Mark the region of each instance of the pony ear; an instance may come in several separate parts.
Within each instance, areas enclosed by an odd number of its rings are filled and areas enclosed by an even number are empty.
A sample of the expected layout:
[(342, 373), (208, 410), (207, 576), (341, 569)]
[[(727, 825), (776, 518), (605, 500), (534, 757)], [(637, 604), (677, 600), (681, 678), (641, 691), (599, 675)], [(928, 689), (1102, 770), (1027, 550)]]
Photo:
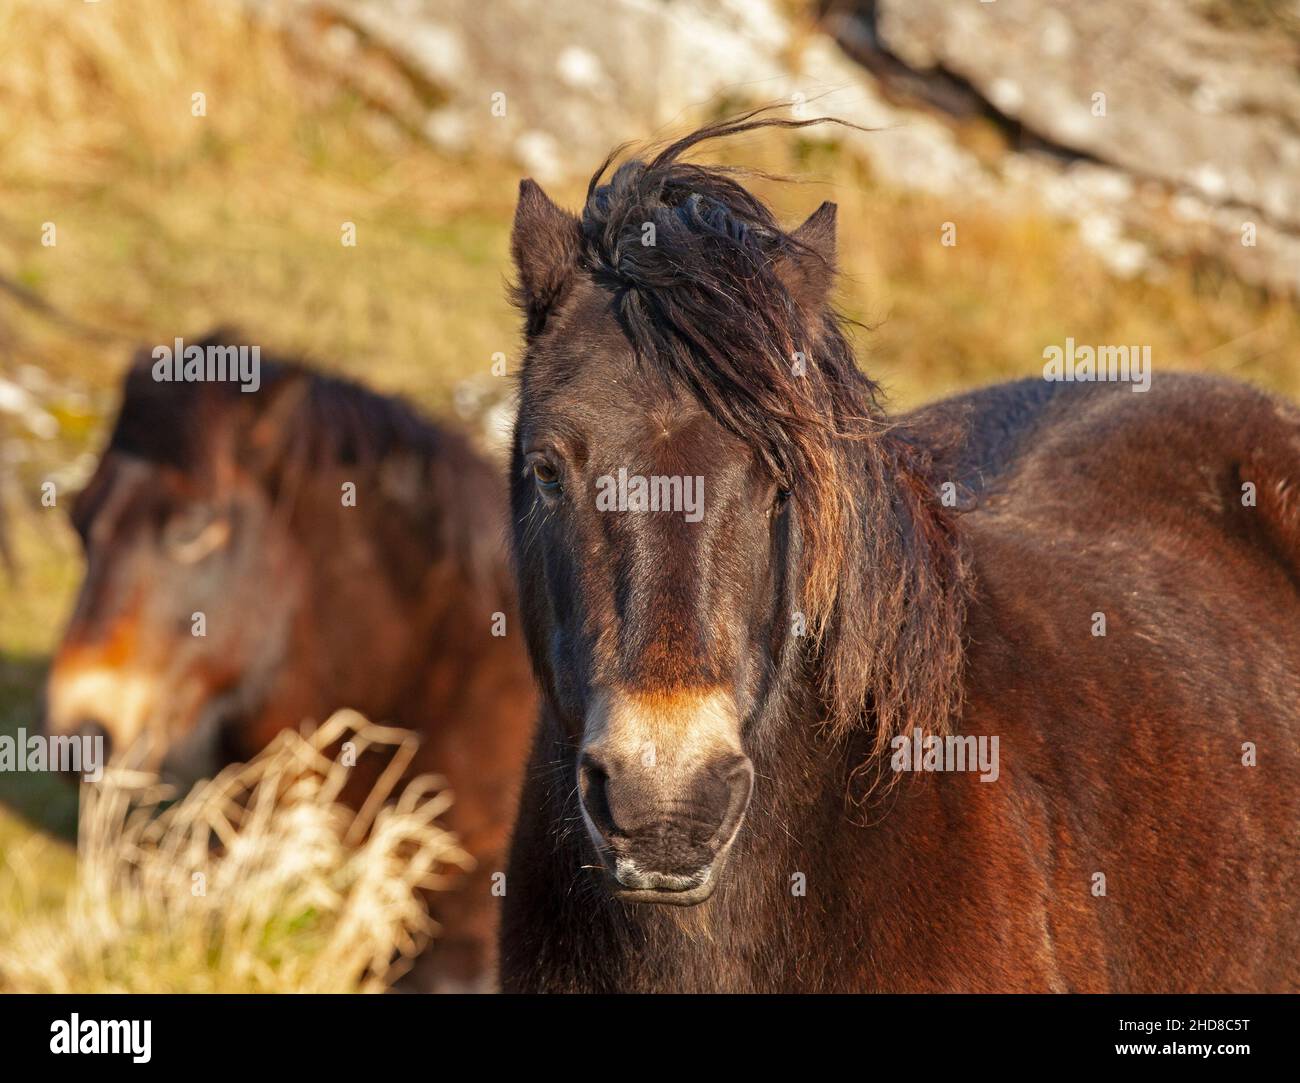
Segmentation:
[(300, 413), (310, 393), (310, 377), (304, 372), (292, 372), (269, 387), (265, 385), (256, 393), (248, 396), (255, 411), (237, 438), (239, 443), (238, 456), (241, 464), (255, 476), (272, 485), (276, 483), (287, 458), (301, 434)]
[(531, 339), (541, 332), (548, 317), (565, 294), (577, 268), (581, 231), (578, 219), (555, 205), (532, 179), (521, 181), (510, 246), (520, 281), (514, 290), (516, 303), (524, 311), (526, 336)]
[(837, 205), (829, 201), (823, 203), (807, 220), (789, 235), (797, 244), (778, 258), (775, 267), (776, 273), (798, 305), (807, 311), (815, 311), (825, 304), (833, 286), (835, 271)]

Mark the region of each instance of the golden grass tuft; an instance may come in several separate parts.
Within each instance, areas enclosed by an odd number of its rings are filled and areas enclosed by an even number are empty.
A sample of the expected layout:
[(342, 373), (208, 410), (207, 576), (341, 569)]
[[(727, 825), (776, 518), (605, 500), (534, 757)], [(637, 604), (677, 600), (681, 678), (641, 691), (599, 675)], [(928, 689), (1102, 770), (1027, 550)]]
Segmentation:
[[(437, 821), (452, 799), (430, 775), (411, 781), (389, 801), (415, 750), (416, 737), (405, 731), (372, 725), (354, 712), (338, 712), (312, 734), (283, 733), (251, 763), (231, 767), (169, 806), (166, 788), (152, 775), (116, 765), (99, 783), (83, 786), (76, 882), (60, 910), (10, 908), (0, 929), (0, 989), (13, 992), (372, 992), (387, 989), (436, 932), (423, 891), (440, 889), (471, 860)], [(372, 745), (393, 748), (391, 764), (358, 813), (339, 801), (350, 771), (343, 751), (334, 759), (326, 751), (337, 746), (358, 756)], [(9, 855), (10, 872), (23, 879), (22, 864)]]

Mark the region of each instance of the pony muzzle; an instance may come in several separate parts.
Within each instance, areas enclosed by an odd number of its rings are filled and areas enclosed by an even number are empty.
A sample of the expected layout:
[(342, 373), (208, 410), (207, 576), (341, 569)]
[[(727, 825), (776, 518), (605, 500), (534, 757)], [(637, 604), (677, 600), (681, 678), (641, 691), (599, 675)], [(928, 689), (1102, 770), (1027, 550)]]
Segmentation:
[(584, 823), (604, 869), (608, 888), (623, 901), (692, 905), (706, 900), (716, 887), (727, 854), (743, 821), (753, 788), (754, 770), (750, 760), (740, 751), (733, 713), (722, 696), (711, 696), (671, 701), (607, 701), (590, 721), (578, 764), (578, 792)]

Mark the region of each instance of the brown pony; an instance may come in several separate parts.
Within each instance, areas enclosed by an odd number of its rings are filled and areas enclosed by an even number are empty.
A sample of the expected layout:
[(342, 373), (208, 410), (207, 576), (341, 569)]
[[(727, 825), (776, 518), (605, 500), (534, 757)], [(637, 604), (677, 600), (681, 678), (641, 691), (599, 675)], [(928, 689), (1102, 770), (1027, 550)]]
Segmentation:
[[(47, 690), (47, 726), (52, 732), (99, 732), (119, 748), (134, 744), (165, 776), (184, 785), (257, 752), (279, 731), (348, 707), (422, 735), (414, 769), (444, 775), (456, 797), (448, 821), (478, 864), (457, 891), (437, 895), (433, 911), (444, 927), (428, 961), (435, 988), (461, 988), (491, 982), (496, 916), (490, 876), (503, 867), (506, 838), (536, 701), (527, 661), (514, 621), (513, 589), (507, 564), (501, 478), (459, 435), (426, 421), (402, 402), (292, 364), (262, 361), (260, 389), (244, 394), (235, 383), (158, 383), (145, 357), (127, 373), (120, 413), (97, 471), (75, 502), (73, 521), (84, 542), (88, 565), (74, 614), (53, 663)], [(381, 764), (362, 760), (349, 798), (364, 797)]]
[(513, 242), (528, 343), (513, 458), (512, 504), (523, 624), (544, 700), (512, 846), (499, 956), (504, 990), (727, 991), (1297, 990), (1300, 979), (1300, 415), (1288, 404), (1227, 380), (1158, 375), (1153, 388), (1023, 380), (889, 419), (831, 310), (835, 208), (827, 203), (791, 233), (730, 172), (681, 160), (699, 141), (781, 122), (752, 115), (698, 131), (651, 158), (598, 169), (579, 218), (558, 209), (531, 180), (521, 185)]

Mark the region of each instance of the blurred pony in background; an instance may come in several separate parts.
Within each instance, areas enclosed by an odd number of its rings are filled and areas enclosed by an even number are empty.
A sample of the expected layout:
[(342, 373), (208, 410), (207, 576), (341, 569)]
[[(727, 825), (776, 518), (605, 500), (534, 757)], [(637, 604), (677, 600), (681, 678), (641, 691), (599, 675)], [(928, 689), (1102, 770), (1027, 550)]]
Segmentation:
[[(478, 864), (456, 891), (438, 894), (433, 905), (444, 930), (429, 958), (434, 988), (485, 988), (490, 983), (496, 900), (490, 892), (491, 873), (500, 867), (535, 700), (521, 639), (513, 635), (514, 603), (504, 544), (503, 487), (497, 472), (461, 436), (421, 418), (408, 404), (274, 358), (262, 361), (257, 393), (243, 393), (235, 383), (158, 382), (144, 353), (125, 377), (121, 409), (106, 450), (71, 514), (87, 555), (85, 579), (48, 679), (46, 721), (49, 733), (94, 735), (171, 781), (189, 784), (264, 748), (278, 732), (350, 707), (374, 720), (413, 730), (423, 739), (411, 769), (445, 776), (456, 797), (446, 822)], [(364, 755), (344, 796), (363, 800), (385, 763)]]

